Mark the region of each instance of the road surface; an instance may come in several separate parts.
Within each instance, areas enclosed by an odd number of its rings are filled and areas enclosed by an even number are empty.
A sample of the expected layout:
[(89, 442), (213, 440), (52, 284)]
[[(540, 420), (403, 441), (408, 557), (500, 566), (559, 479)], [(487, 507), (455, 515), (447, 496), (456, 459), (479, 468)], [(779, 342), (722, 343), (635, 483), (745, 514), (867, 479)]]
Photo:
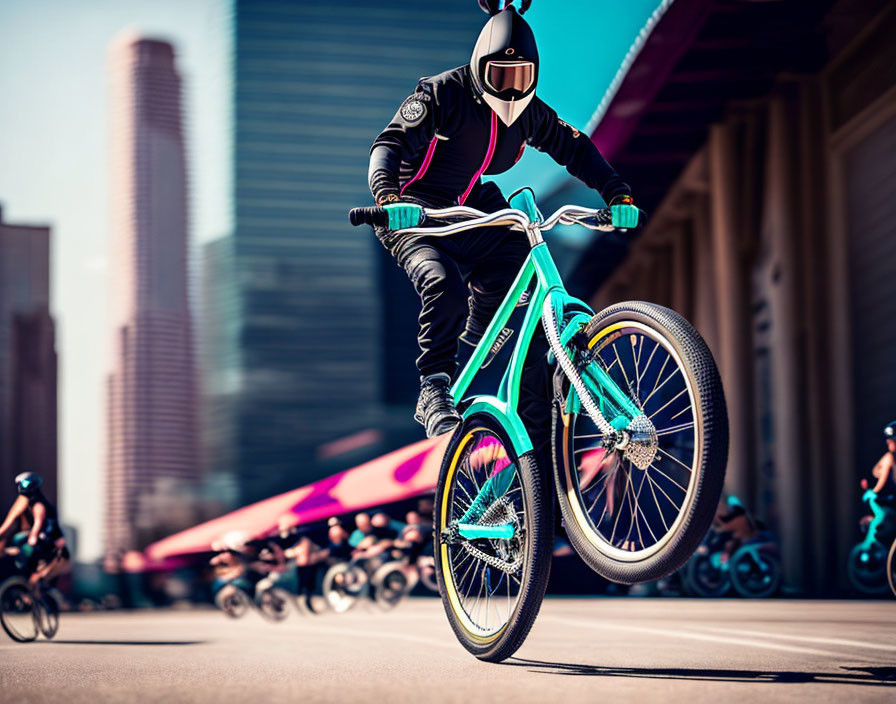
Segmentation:
[(56, 641), (17, 645), (0, 632), (0, 699), (3, 703), (188, 702), (371, 702), (378, 704), (397, 702), (563, 702), (674, 702), (728, 704), (735, 702), (896, 702), (896, 602), (694, 600), (688, 599), (549, 599), (519, 656), (503, 665), (479, 663), (456, 644), (437, 599), (410, 600), (388, 614), (361, 609), (342, 615), (294, 616), (282, 624), (269, 624), (253, 613), (236, 622), (215, 611), (64, 614)]

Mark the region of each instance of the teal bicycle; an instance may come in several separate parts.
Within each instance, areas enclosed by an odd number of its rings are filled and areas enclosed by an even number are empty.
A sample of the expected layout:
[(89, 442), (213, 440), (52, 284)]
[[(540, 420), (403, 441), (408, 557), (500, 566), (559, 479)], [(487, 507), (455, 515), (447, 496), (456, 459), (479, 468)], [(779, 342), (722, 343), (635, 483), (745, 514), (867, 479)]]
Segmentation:
[[(437, 226), (400, 229), (398, 236), (451, 236), (476, 227), (505, 226), (525, 233), (532, 248), (513, 285), (451, 390), (464, 419), (450, 437), (441, 467), (435, 506), (435, 556), (440, 593), (450, 623), (461, 644), (479, 659), (497, 662), (509, 657), (521, 646), (537, 616), (547, 586), (553, 542), (553, 492), (518, 412), (523, 363), (539, 325), (544, 329), (551, 361), (555, 362), (553, 430), (553, 481), (570, 542), (587, 564), (609, 580), (626, 583), (656, 580), (682, 567), (709, 529), (722, 489), (728, 449), (727, 413), (719, 374), (705, 342), (681, 316), (666, 308), (643, 302), (618, 303), (596, 314), (586, 303), (568, 295), (542, 235), (557, 225), (581, 225), (594, 230), (612, 231), (610, 211), (565, 205), (547, 219), (541, 218), (530, 189), (524, 189), (511, 199), (511, 208), (488, 214), (466, 207), (423, 210), (426, 222)], [(466, 398), (465, 393), (526, 292), (527, 309), (497, 393)], [(382, 208), (356, 208), (349, 214), (353, 224), (386, 225), (387, 215)]]

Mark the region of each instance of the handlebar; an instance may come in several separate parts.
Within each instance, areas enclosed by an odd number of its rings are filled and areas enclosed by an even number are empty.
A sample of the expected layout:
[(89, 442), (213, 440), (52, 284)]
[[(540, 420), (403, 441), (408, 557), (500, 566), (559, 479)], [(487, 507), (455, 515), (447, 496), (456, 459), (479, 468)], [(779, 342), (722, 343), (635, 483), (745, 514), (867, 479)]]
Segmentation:
[(371, 207), (361, 207), (350, 209), (349, 216), (350, 221), (353, 226), (358, 226), (366, 224), (377, 227), (386, 227), (388, 223), (388, 216), (387, 211), (382, 207), (375, 206)]
[[(525, 212), (510, 208), (500, 210), (490, 214), (469, 207), (457, 206), (441, 209), (424, 208), (424, 222), (431, 220), (443, 222), (460, 218), (462, 220), (438, 227), (421, 227), (409, 228), (397, 231), (404, 235), (446, 236), (474, 228), (490, 226), (506, 226), (519, 231), (527, 231), (534, 227), (543, 232), (551, 229), (558, 224), (572, 225), (577, 224), (593, 230), (613, 231), (611, 209), (594, 209), (571, 205), (562, 207), (540, 223), (533, 223)], [(366, 224), (385, 228), (388, 223), (388, 214), (384, 207), (354, 207), (349, 213), (350, 222), (355, 226)]]

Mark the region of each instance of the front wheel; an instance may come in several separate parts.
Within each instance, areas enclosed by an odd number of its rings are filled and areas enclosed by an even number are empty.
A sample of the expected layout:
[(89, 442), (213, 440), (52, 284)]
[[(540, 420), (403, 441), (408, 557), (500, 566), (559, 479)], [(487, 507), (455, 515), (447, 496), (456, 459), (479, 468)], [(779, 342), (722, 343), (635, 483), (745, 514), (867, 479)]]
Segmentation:
[(20, 642), (27, 642), (34, 641), (38, 634), (38, 623), (35, 599), (25, 579), (14, 577), (7, 580), (0, 585), (0, 623), (8, 635), (14, 640)]
[(45, 590), (36, 604), (36, 614), (38, 625), (45, 638), (50, 639), (54, 638), (58, 631), (59, 623), (59, 614), (60, 610), (58, 602), (52, 591)]
[(389, 610), (398, 605), (401, 601), (413, 588), (414, 584), (409, 581), (406, 563), (399, 561), (391, 561), (378, 568), (371, 579), (373, 591), (373, 600), (378, 607), (383, 610)]
[(625, 410), (605, 393), (597, 393), (600, 377), (607, 375), (631, 402), (629, 406), (637, 411), (638, 443), (632, 441), (627, 448), (611, 441), (569, 394), (569, 380), (558, 376), (555, 387), (564, 399), (554, 408), (554, 472), (560, 506), (571, 544), (590, 567), (609, 580), (629, 584), (659, 579), (684, 566), (708, 531), (721, 495), (728, 453), (727, 411), (721, 381), (709, 349), (694, 328), (677, 313), (650, 303), (630, 302), (614, 305), (595, 315), (583, 331), (575, 365), (601, 412), (617, 430), (631, 430)]
[(261, 592), (257, 597), (257, 604), (262, 615), (269, 620), (276, 622), (285, 620), (289, 616), (290, 605), (293, 601), (292, 595), (284, 589), (277, 587), (271, 587)]
[(497, 421), (485, 414), (475, 414), (466, 419), (453, 435), (443, 459), (436, 494), (435, 566), (441, 598), (451, 626), (462, 645), (480, 660), (499, 662), (509, 657), (521, 646), (532, 626), (542, 603), (549, 575), (552, 543), (551, 495), (545, 487), (532, 452), (518, 456), (509, 435)]

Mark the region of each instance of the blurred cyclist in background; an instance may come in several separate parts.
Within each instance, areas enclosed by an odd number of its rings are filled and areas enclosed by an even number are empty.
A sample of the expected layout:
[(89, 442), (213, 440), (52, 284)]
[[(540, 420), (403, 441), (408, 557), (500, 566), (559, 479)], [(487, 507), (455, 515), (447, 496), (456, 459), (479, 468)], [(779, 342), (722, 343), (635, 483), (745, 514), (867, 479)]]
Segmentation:
[[(887, 451), (872, 469), (872, 474), (876, 481), (872, 490), (878, 495), (880, 502), (886, 505), (896, 507), (896, 468), (896, 420), (884, 428), (884, 437)], [(867, 479), (862, 479), (862, 488), (868, 491), (869, 485)]]
[(727, 498), (723, 497), (720, 501), (712, 525), (712, 530), (726, 538), (725, 544), (720, 556), (721, 562), (726, 562), (738, 547), (756, 538), (759, 533), (757, 524), (737, 497), (730, 494)]
[(65, 538), (59, 523), (57, 509), (40, 490), (44, 480), (37, 473), (25, 472), (14, 478), (18, 495), (0, 528), (0, 553), (6, 549), (7, 534), (17, 528), (23, 528), (25, 524), (29, 526), (28, 530), (16, 533), (12, 540), (13, 546), (6, 552), (21, 556), (20, 566), (29, 576), (30, 583), (35, 586), (39, 580), (48, 580), (62, 573), (68, 566), (70, 557)]

